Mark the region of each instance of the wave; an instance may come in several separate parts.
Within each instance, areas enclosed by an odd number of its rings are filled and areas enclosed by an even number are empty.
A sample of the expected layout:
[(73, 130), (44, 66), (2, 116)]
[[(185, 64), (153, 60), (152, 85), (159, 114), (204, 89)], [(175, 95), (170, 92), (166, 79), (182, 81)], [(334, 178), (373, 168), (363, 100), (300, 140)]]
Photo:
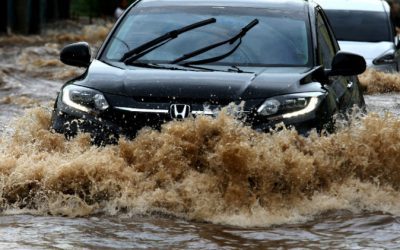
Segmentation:
[(50, 112), (42, 107), (31, 111), (22, 118), (12, 124), (13, 132), (2, 135), (0, 142), (0, 210), (3, 214), (19, 212), (49, 215), (76, 216), (90, 216), (96, 214), (123, 216), (159, 213), (191, 220), (247, 227), (262, 227), (277, 224), (302, 222), (322, 215), (328, 211), (346, 209), (354, 212), (369, 211), (379, 211), (400, 215), (400, 119), (388, 114), (384, 116), (370, 114), (342, 129), (337, 133), (324, 136), (313, 133), (307, 137), (300, 136), (295, 130), (285, 129), (268, 133), (258, 133), (223, 112), (216, 118), (203, 117), (165, 124), (160, 131), (149, 129), (143, 129), (133, 141), (120, 140), (119, 144), (100, 148), (91, 145), (90, 136), (83, 134), (67, 142), (63, 136), (49, 131), (50, 121)]
[(383, 72), (372, 69), (367, 69), (363, 74), (359, 76), (361, 85), (368, 94), (384, 93), (393, 92), (400, 92), (400, 73), (391, 73)]

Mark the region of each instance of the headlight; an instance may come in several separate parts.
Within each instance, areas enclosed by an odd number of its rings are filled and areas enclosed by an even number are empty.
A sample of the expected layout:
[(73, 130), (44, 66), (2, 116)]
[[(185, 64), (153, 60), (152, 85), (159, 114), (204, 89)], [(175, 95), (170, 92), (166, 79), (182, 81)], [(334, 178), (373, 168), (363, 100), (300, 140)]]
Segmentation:
[(304, 115), (311, 112), (317, 108), (320, 102), (321, 98), (324, 94), (320, 92), (308, 92), (306, 93), (302, 93), (294, 94), (279, 96), (272, 98), (268, 99), (261, 105), (257, 111), (259, 115), (265, 116), (280, 115), (284, 118), (291, 118), (299, 116)]
[(262, 106), (258, 109), (258, 113), (261, 115), (266, 116), (272, 115), (278, 113), (281, 104), (278, 100), (274, 99), (268, 99), (268, 100), (264, 102)]
[(110, 106), (102, 93), (96, 90), (79, 86), (73, 85), (68, 85), (63, 89), (62, 96), (62, 102), (71, 107), (88, 113), (98, 111), (104, 111)]

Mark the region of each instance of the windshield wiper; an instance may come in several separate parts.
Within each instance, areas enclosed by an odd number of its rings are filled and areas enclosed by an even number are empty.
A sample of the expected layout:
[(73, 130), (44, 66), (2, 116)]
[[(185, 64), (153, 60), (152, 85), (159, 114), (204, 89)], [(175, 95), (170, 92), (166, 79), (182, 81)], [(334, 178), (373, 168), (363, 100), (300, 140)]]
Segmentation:
[(124, 62), (126, 65), (138, 59), (148, 53), (172, 40), (176, 38), (181, 34), (200, 27), (216, 22), (216, 18), (211, 18), (198, 22), (194, 23), (184, 27), (168, 32), (163, 35), (141, 45), (132, 50), (131, 50), (124, 54), (120, 61)]
[[(244, 71), (237, 66), (235, 65), (231, 65), (229, 69), (227, 70), (230, 71), (231, 71), (239, 73), (243, 73), (246, 71)], [(247, 71), (246, 73), (248, 73)]]
[(165, 65), (151, 62), (146, 62), (134, 61), (129, 64), (129, 66), (139, 67), (144, 68), (158, 69), (175, 70), (188, 71), (191, 69), (193, 69), (197, 71), (212, 71), (227, 72), (224, 70), (220, 70), (207, 68), (198, 66), (186, 65), (173, 65), (169, 64)]
[(238, 39), (240, 41), (239, 42), (233, 49), (226, 53), (222, 55), (207, 59), (189, 62), (184, 64), (204, 64), (212, 62), (218, 61), (230, 55), (237, 50), (237, 49), (240, 45), (242, 41), (242, 39), (247, 33), (247, 32), (259, 23), (258, 19), (255, 19), (252, 21), (247, 25), (243, 28), (242, 28), (240, 32), (231, 38), (227, 40), (210, 45), (199, 49), (190, 53), (186, 54), (170, 63), (175, 64), (184, 61), (190, 58), (197, 56), (213, 49), (219, 47), (228, 43), (230, 44), (234, 44)]
[(173, 66), (168, 66), (162, 65), (155, 63), (136, 62), (135, 62), (131, 62), (129, 65), (131, 66), (144, 68), (159, 69), (176, 70), (187, 71), (187, 69), (180, 67), (180, 68)]

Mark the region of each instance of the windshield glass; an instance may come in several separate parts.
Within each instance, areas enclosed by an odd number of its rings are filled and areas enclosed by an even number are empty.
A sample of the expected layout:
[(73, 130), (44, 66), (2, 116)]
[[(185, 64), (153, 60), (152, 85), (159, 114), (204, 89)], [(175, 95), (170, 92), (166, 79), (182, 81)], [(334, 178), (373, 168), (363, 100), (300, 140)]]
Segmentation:
[[(102, 59), (108, 61), (120, 61), (125, 53), (149, 41), (175, 29), (210, 18), (216, 18), (216, 23), (204, 26), (185, 33), (138, 59), (139, 62), (168, 63), (190, 52), (217, 42), (223, 41), (237, 34), (243, 27), (256, 18), (260, 22), (246, 34), (240, 47), (231, 55), (219, 61), (210, 63), (218, 65), (257, 66), (305, 66), (310, 64), (309, 32), (307, 23), (303, 14), (284, 12), (273, 10), (249, 8), (219, 7), (187, 7), (171, 7), (158, 8), (133, 8), (114, 34), (107, 46)], [(232, 49), (233, 45), (227, 44), (187, 60), (200, 60), (221, 55)]]
[(333, 10), (326, 10), (327, 15), (334, 32), (337, 40), (352, 41), (370, 42), (391, 41), (393, 40), (392, 36), (390, 23), (387, 15), (383, 12), (359, 11)]

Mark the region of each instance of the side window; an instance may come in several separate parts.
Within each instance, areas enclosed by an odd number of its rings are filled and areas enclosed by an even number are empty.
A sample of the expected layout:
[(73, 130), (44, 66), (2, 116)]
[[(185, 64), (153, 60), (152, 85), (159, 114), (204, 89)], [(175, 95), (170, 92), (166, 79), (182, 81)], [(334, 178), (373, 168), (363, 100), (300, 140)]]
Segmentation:
[(331, 37), (327, 27), (323, 18), (319, 12), (317, 15), (317, 27), (318, 47), (319, 59), (326, 69), (330, 69), (332, 60), (336, 53), (333, 41), (332, 42)]

